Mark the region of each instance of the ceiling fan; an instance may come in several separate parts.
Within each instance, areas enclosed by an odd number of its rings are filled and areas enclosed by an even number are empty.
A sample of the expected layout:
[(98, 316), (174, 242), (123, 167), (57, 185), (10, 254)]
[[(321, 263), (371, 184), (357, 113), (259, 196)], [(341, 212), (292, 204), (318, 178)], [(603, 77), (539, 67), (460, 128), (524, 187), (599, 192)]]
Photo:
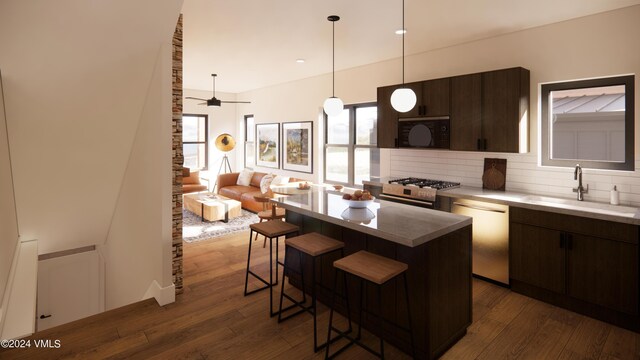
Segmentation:
[(216, 106), (221, 106), (222, 103), (252, 103), (249, 101), (224, 101), (216, 98), (215, 95), (215, 79), (217, 75), (218, 74), (211, 74), (213, 81), (213, 97), (209, 99), (205, 99), (194, 97), (184, 97), (187, 99), (197, 100), (204, 101), (203, 103), (199, 103), (199, 105)]

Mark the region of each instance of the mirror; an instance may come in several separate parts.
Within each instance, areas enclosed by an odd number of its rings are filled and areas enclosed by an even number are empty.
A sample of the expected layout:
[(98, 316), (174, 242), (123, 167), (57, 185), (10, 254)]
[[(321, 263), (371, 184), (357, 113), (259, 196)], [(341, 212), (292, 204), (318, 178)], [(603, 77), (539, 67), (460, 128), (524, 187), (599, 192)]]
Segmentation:
[[(3, 86), (2, 85), (2, 75), (0, 71), (0, 200), (0, 237), (0, 307), (2, 306), (2, 302), (6, 286), (18, 239), (18, 229), (13, 184), (7, 125), (5, 115)], [(2, 320), (2, 309), (0, 309), (0, 320)]]
[(575, 167), (576, 162), (588, 168), (634, 171), (634, 76), (615, 77), (547, 84), (541, 85), (542, 165)]

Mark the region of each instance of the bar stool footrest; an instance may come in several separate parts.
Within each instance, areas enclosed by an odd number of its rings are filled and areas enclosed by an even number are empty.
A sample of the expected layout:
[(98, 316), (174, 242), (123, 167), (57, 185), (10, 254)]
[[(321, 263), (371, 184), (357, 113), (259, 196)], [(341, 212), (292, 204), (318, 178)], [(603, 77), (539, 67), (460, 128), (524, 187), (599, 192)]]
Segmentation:
[[(353, 330), (342, 331), (332, 326), (331, 330), (339, 334), (329, 342), (333, 343), (342, 338), (349, 340), (349, 342), (337, 350), (333, 354), (329, 355), (328, 359), (331, 359), (338, 355), (351, 346), (351, 345), (356, 344), (358, 345), (372, 354), (380, 358), (384, 358), (383, 354), (380, 353), (371, 348), (367, 345), (361, 342), (359, 338), (354, 338), (348, 335)], [(324, 347), (326, 346), (326, 343), (321, 346)]]
[(248, 270), (248, 274), (252, 275), (255, 278), (265, 284), (265, 286), (255, 289), (248, 291), (245, 290), (244, 296), (248, 296), (249, 295), (269, 288), (278, 284), (278, 281), (270, 285), (268, 281), (265, 280), (261, 277), (250, 270)]

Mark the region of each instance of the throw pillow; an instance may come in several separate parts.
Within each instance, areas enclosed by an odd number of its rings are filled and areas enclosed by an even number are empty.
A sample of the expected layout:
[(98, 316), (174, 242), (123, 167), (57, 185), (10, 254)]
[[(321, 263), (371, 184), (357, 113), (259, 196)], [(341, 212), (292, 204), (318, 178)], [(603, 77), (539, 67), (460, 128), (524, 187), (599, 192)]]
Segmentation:
[(272, 182), (271, 185), (275, 186), (284, 185), (288, 183), (290, 179), (289, 177), (281, 176), (282, 175), (278, 175), (274, 177)]
[(264, 176), (263, 177), (260, 183), (260, 190), (262, 194), (266, 194), (270, 189), (270, 187), (274, 178), (272, 174), (268, 174)]
[(253, 171), (247, 169), (243, 169), (239, 174), (237, 182), (237, 185), (248, 186), (250, 186), (250, 182), (252, 177), (254, 173)]

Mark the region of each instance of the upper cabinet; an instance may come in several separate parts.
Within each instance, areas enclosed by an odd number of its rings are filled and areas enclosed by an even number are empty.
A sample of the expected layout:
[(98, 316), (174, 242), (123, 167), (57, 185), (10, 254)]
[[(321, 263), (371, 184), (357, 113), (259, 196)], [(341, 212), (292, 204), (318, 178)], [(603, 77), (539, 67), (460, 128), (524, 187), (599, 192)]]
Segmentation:
[(517, 152), (524, 153), (529, 151), (528, 129), (529, 125), (529, 71), (523, 68), (512, 68), (508, 69), (486, 72), (482, 73), (482, 146), (480, 150), (496, 152)]
[(392, 109), (389, 98), (398, 85), (378, 88), (378, 146), (382, 148), (397, 148), (398, 118), (412, 117), (450, 116), (450, 149), (466, 151), (519, 152), (528, 152), (529, 146), (528, 132), (529, 122), (529, 71), (519, 67), (412, 83), (406, 85), (415, 91), (418, 99), (415, 108), (406, 113), (399, 113)]
[(481, 149), (482, 141), (482, 73), (468, 75), (458, 76), (451, 78), (451, 106), (450, 127), (451, 131), (450, 138), (450, 150), (474, 151)]
[[(428, 117), (429, 116), (448, 116), (450, 111), (450, 78), (439, 79), (410, 83), (405, 84), (405, 87), (412, 89), (415, 93), (417, 98), (417, 102), (413, 109), (405, 113), (400, 113), (396, 112), (398, 118)], [(394, 89), (400, 87), (395, 85)]]

